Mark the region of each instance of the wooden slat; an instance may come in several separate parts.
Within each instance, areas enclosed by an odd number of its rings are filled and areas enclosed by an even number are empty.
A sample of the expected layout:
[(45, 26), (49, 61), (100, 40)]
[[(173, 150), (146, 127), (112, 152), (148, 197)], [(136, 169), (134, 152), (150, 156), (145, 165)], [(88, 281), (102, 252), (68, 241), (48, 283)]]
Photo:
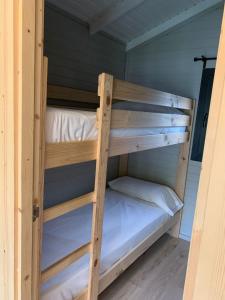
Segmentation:
[(41, 281), (44, 282), (45, 282), (51, 278), (55, 275), (69, 266), (77, 260), (86, 254), (90, 251), (90, 243), (88, 243), (83, 246), (82, 246), (71, 253), (57, 262), (52, 265), (43, 271), (41, 275)]
[(110, 144), (110, 156), (115, 156), (123, 154), (141, 151), (176, 144), (187, 142), (189, 134), (188, 132), (183, 132), (185, 133), (175, 133), (161, 134), (146, 136), (125, 137), (121, 138), (112, 138)]
[(171, 107), (182, 109), (186, 109), (188, 110), (192, 109), (192, 100), (190, 99), (164, 92), (141, 86), (125, 81), (115, 79), (113, 89), (113, 99), (123, 100), (127, 101), (143, 103)]
[(96, 198), (93, 204), (92, 231), (92, 243), (90, 259), (90, 272), (88, 290), (88, 300), (96, 300), (98, 295), (99, 277), (100, 259), (102, 239), (102, 230), (103, 216), (105, 193), (106, 182), (107, 172), (107, 165), (109, 152), (110, 128), (111, 114), (113, 81), (113, 77), (110, 75), (104, 73), (99, 76), (99, 86), (98, 90), (100, 98), (99, 128), (98, 138), (97, 155), (96, 165), (95, 188), (95, 194)]
[[(92, 160), (95, 160), (97, 156), (96, 151), (97, 141), (81, 141), (79, 142), (47, 144), (46, 151), (46, 162), (45, 166), (47, 169), (72, 164), (79, 163)], [(124, 154), (129, 153), (151, 149), (176, 144), (183, 143), (188, 140), (188, 132), (184, 132), (182, 133), (174, 133), (162, 134), (143, 136), (138, 136), (118, 138), (115, 137), (111, 138), (110, 145), (110, 150), (109, 155), (110, 157)]]
[(188, 126), (190, 123), (190, 116), (187, 115), (175, 114), (153, 113), (151, 112), (129, 111), (125, 110), (112, 110), (111, 128), (130, 128), (165, 127)]
[(121, 155), (119, 158), (119, 176), (126, 176), (128, 173), (128, 160), (129, 156), (128, 154), (124, 154), (125, 155)]
[(89, 193), (79, 197), (73, 199), (54, 206), (54, 207), (49, 208), (44, 210), (44, 216), (43, 221), (46, 222), (58, 217), (71, 211), (79, 208), (93, 202), (94, 198), (94, 192), (90, 192), (92, 193)]
[(47, 94), (49, 99), (53, 99), (64, 100), (74, 101), (88, 103), (95, 103), (99, 104), (99, 98), (97, 95), (97, 91), (96, 93), (88, 91), (81, 90), (77, 89), (60, 86), (54, 85), (48, 85), (48, 92)]
[(81, 141), (73, 142), (59, 143), (47, 144), (46, 147), (46, 162), (45, 167), (47, 168), (51, 168), (78, 163), (79, 163), (96, 159), (97, 143), (97, 141), (93, 140), (91, 141)]
[[(193, 129), (193, 123), (195, 111), (195, 109), (194, 111), (195, 106), (193, 102), (193, 109), (190, 113), (191, 124), (190, 125), (188, 129), (189, 131), (189, 138), (186, 143), (183, 143), (180, 148), (179, 158), (177, 168), (175, 191), (183, 203), (184, 201), (186, 184), (189, 161), (190, 151), (190, 146)], [(182, 218), (182, 214), (183, 212), (181, 210), (179, 220), (175, 226), (173, 227), (169, 233), (173, 236), (177, 238), (179, 237), (180, 231), (181, 222)]]

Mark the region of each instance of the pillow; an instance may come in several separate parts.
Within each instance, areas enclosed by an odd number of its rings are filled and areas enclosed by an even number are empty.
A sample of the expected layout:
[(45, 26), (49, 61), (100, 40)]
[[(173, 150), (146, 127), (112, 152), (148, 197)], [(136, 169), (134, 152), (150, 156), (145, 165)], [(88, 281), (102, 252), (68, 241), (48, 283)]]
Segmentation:
[(109, 182), (109, 185), (111, 189), (128, 195), (134, 197), (147, 201), (154, 203), (161, 208), (167, 213), (172, 216), (178, 211), (182, 208), (183, 204), (174, 191), (169, 187), (151, 182), (138, 179), (132, 177), (124, 176), (125, 177), (120, 177), (114, 180)]

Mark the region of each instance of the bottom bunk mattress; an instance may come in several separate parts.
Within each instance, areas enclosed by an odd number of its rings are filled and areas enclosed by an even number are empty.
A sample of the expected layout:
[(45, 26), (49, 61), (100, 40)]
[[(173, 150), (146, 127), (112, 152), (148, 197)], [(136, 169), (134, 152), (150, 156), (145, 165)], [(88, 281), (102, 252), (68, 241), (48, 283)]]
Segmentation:
[[(162, 209), (152, 203), (133, 198), (115, 191), (107, 189), (104, 212), (103, 235), (101, 258), (100, 273), (102, 274), (121, 258), (146, 238), (164, 225), (171, 217)], [(49, 222), (44, 225), (43, 238), (42, 261), (42, 270), (91, 240), (91, 228), (92, 206), (89, 205), (78, 210), (73, 211), (67, 214)], [(78, 295), (86, 287), (88, 282), (89, 260), (89, 255), (85, 255), (66, 269), (42, 285), (41, 296), (41, 300), (71, 300)]]

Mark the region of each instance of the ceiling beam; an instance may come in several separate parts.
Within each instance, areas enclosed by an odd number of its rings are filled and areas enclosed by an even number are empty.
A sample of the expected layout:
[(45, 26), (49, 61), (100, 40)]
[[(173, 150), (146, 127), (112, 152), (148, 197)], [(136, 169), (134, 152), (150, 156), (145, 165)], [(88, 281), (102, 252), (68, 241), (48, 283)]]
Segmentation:
[(143, 0), (116, 0), (112, 2), (110, 6), (105, 9), (99, 14), (95, 16), (94, 17), (90, 23), (90, 33), (93, 34), (101, 30), (103, 30), (106, 25), (108, 25), (122, 16), (132, 9), (133, 9), (145, 1)]
[(163, 33), (184, 22), (198, 15), (215, 6), (220, 4), (225, 1), (219, 0), (205, 0), (201, 2), (173, 17), (167, 21), (155, 27), (134, 39), (128, 42), (127, 45), (126, 50), (128, 51), (146, 42)]

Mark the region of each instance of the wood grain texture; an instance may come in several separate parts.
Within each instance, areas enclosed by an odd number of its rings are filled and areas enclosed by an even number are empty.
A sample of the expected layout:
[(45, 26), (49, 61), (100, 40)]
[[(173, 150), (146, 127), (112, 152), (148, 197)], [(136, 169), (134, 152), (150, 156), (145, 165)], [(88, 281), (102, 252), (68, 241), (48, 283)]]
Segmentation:
[(106, 181), (107, 171), (107, 167), (109, 151), (110, 131), (111, 113), (112, 99), (113, 81), (113, 77), (110, 75), (104, 73), (99, 76), (99, 84), (98, 93), (100, 97), (99, 125), (98, 139), (97, 150), (96, 169), (95, 182), (95, 200), (93, 204), (92, 231), (92, 246), (90, 254), (90, 273), (88, 289), (88, 293), (87, 300), (96, 300), (98, 295), (99, 277), (100, 258), (101, 252), (102, 230), (103, 217), (105, 194)]
[(97, 159), (96, 158), (97, 148), (97, 141), (93, 140), (89, 141), (79, 141), (75, 142), (57, 143), (47, 144), (46, 147), (45, 166), (47, 169), (50, 168), (67, 165), (88, 161)]
[(16, 111), (15, 100), (18, 100), (18, 92), (17, 90), (18, 78), (15, 74), (15, 70), (18, 66), (18, 60), (17, 45), (15, 44), (14, 33), (18, 34), (17, 28), (18, 22), (18, 7), (14, 1), (0, 0), (0, 42), (1, 46), (0, 57), (0, 200), (0, 287), (0, 299), (14, 300), (17, 293), (17, 280), (16, 276), (17, 260), (17, 238), (15, 230), (16, 219), (18, 211), (15, 214), (17, 195), (16, 182), (18, 174), (15, 157), (17, 149), (14, 137), (16, 133), (16, 118), (20, 116)]
[[(45, 165), (46, 169), (51, 168), (67, 165), (88, 161), (95, 160), (97, 156), (96, 151), (97, 143), (94, 139), (93, 141), (83, 141), (60, 143), (54, 143), (46, 145), (46, 150)], [(138, 136), (119, 138), (114, 137), (110, 139), (110, 143), (109, 156), (111, 157), (124, 154), (162, 147), (181, 143), (185, 143), (188, 139), (189, 132), (185, 132), (183, 133), (174, 133), (162, 134), (143, 136)]]
[(225, 18), (224, 16), (222, 27), (215, 75), (209, 116), (205, 144), (199, 188), (197, 199), (197, 203), (189, 259), (184, 295), (184, 300), (211, 299), (225, 299), (225, 278), (224, 274), (225, 266), (225, 246), (224, 242), (225, 238), (224, 234), (225, 230), (225, 209), (224, 202), (225, 196), (224, 192), (225, 178), (225, 171), (224, 167), (225, 163), (224, 150), (225, 118), (225, 58), (224, 54), (225, 48)]
[(47, 94), (48, 98), (53, 99), (65, 100), (81, 102), (88, 103), (94, 103), (99, 104), (99, 98), (97, 94), (97, 93), (92, 92), (78, 89), (60, 86), (54, 85), (48, 85), (48, 92)]
[(125, 176), (128, 175), (128, 165), (129, 155), (127, 154), (123, 154), (125, 155), (121, 155), (119, 158), (119, 174), (117, 175), (121, 176)]
[[(147, 112), (133, 111), (113, 109), (112, 111), (111, 124), (111, 128), (142, 128), (161, 127), (165, 127), (190, 126), (190, 116), (186, 115), (176, 114), (169, 114), (159, 113)], [(97, 126), (98, 128), (98, 121)]]
[(43, 271), (42, 271), (41, 275), (41, 279), (42, 283), (45, 282), (64, 269), (69, 266), (80, 258), (86, 254), (90, 251), (90, 243), (89, 243), (87, 244), (86, 244), (77, 249), (65, 257), (55, 263)]
[[(176, 178), (175, 191), (178, 196), (184, 204), (185, 198), (185, 192), (187, 180), (188, 167), (190, 158), (190, 152), (192, 136), (193, 128), (194, 124), (195, 108), (194, 102), (193, 104), (193, 109), (190, 113), (190, 119), (191, 121), (188, 128), (189, 132), (189, 138), (186, 143), (182, 144), (180, 148), (180, 150), (176, 174)], [(172, 230), (170, 232), (171, 235), (178, 238), (180, 234), (181, 226), (182, 215), (182, 211), (181, 210), (179, 220)]]
[(93, 192), (92, 192), (76, 198), (66, 201), (60, 204), (54, 206), (50, 208), (44, 210), (43, 221), (46, 222), (47, 222), (60, 216), (74, 210), (82, 207), (90, 203), (92, 203), (95, 197)]
[(161, 134), (145, 136), (123, 137), (125, 138), (112, 138), (111, 140), (109, 156), (113, 156), (140, 151), (162, 147), (186, 142), (188, 139), (189, 132), (185, 132), (183, 133), (177, 133)]
[(189, 243), (185, 241), (173, 238), (168, 235), (165, 235), (153, 245), (135, 262), (115, 281), (99, 296), (99, 300), (114, 300), (118, 299), (125, 300), (127, 299), (132, 300), (142, 299), (147, 300), (182, 300), (183, 289), (189, 248)]
[(192, 109), (192, 100), (188, 98), (183, 97), (160, 91), (134, 84), (130, 82), (121, 80), (115, 79), (114, 83), (113, 94), (113, 99), (123, 100), (140, 103), (151, 104), (182, 109), (186, 109), (188, 110)]

